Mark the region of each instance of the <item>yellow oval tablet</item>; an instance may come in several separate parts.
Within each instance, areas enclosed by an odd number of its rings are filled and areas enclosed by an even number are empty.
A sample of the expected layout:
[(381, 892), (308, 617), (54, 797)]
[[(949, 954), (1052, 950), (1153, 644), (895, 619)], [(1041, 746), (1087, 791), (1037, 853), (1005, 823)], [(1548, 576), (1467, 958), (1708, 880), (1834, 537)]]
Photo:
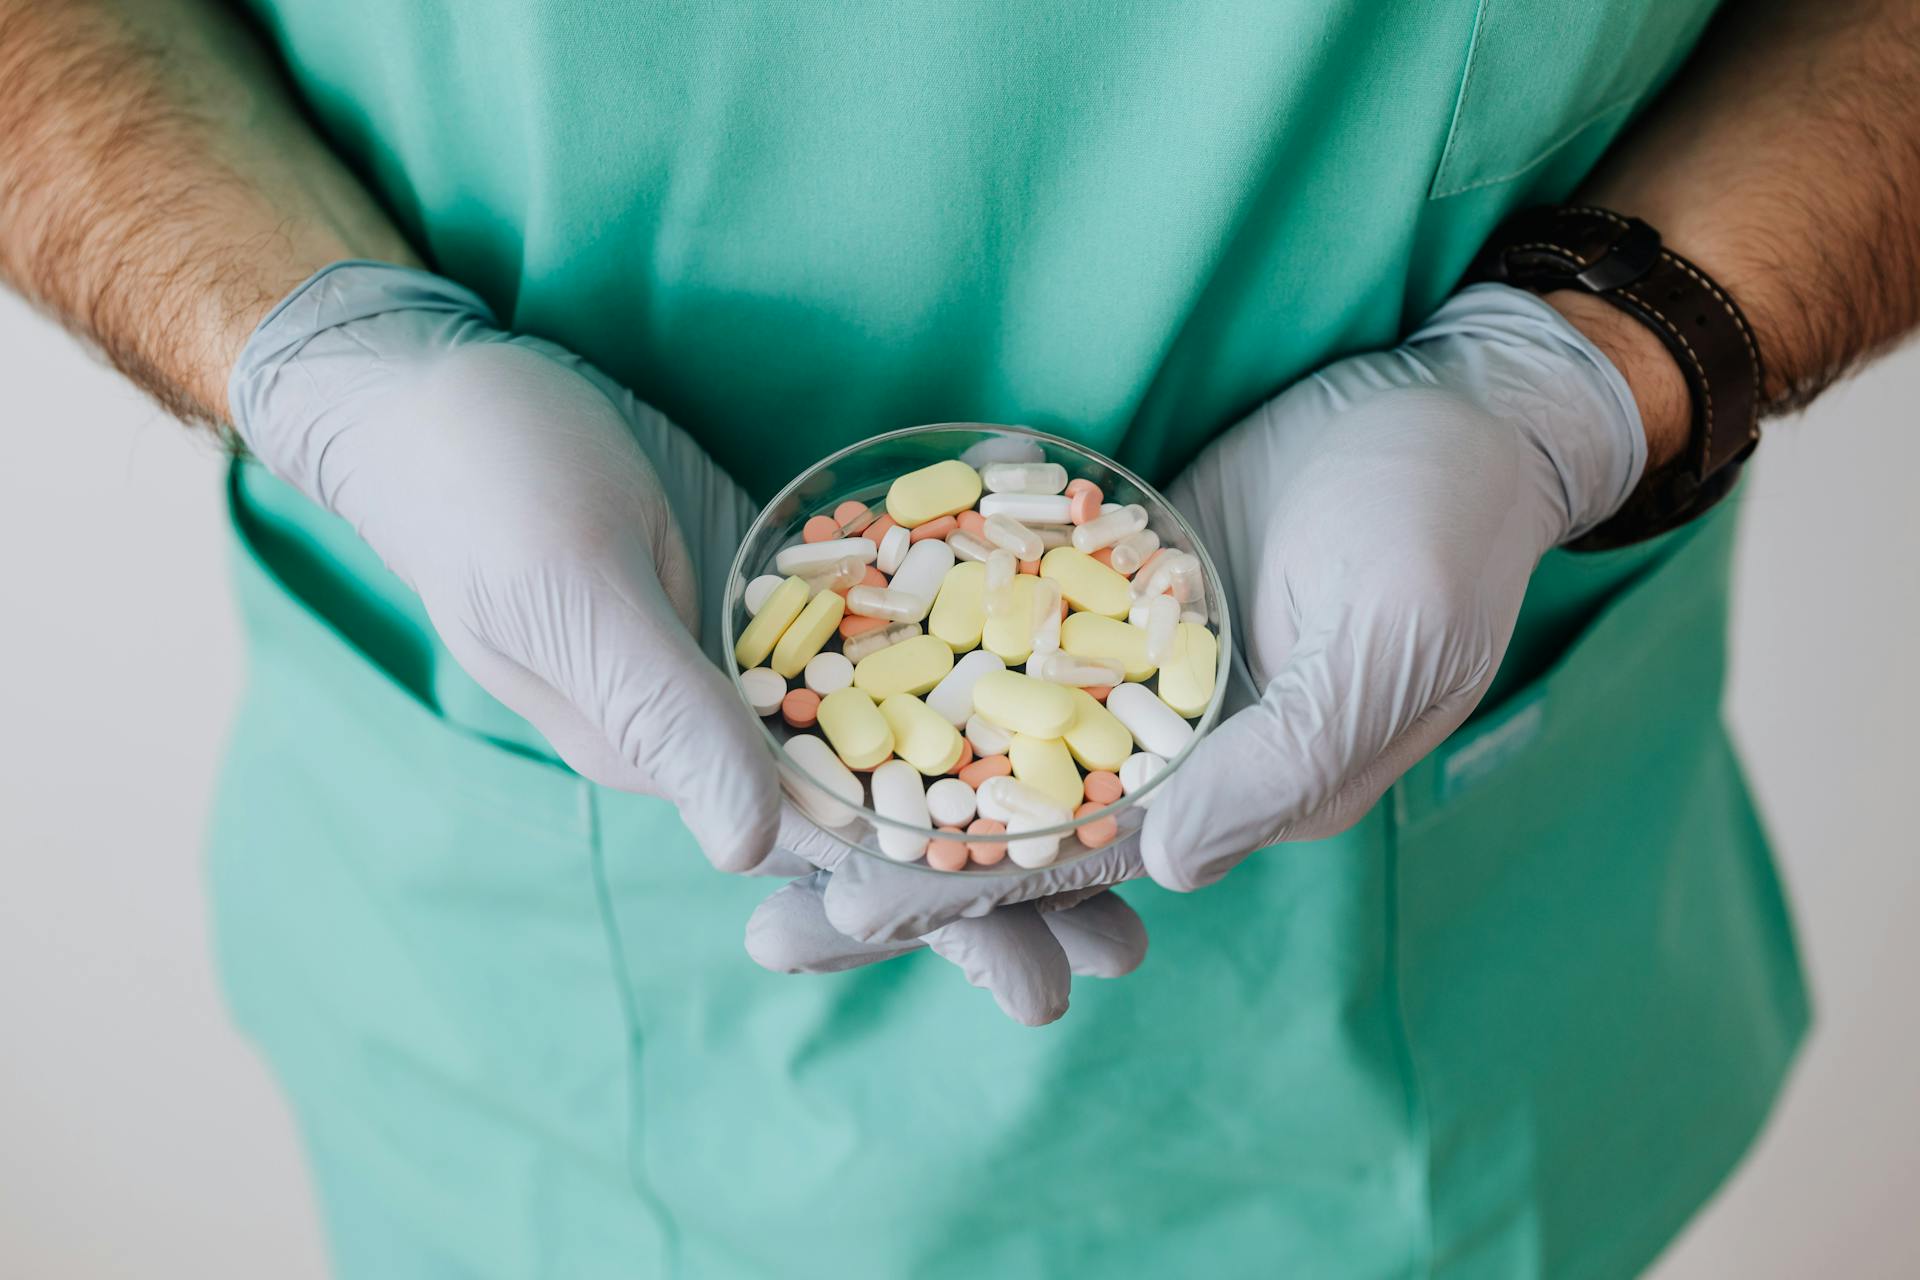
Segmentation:
[(1147, 658), (1147, 635), (1145, 629), (1129, 622), (1090, 612), (1074, 612), (1063, 621), (1061, 632), (1061, 650), (1077, 657), (1099, 659), (1116, 663), (1123, 667), (1127, 680), (1142, 681), (1153, 675), (1156, 666)]
[(908, 694), (895, 694), (881, 703), (879, 709), (893, 736), (894, 752), (921, 773), (930, 777), (943, 775), (958, 762), (963, 749), (961, 736), (950, 722), (927, 706), (921, 699)]
[(816, 594), (780, 638), (773, 651), (769, 664), (779, 675), (790, 679), (799, 674), (810, 659), (817, 655), (835, 632), (844, 614), (845, 602), (843, 597), (833, 591), (823, 589)]
[(1042, 738), (1016, 732), (1012, 738), (1008, 754), (1014, 777), (1037, 790), (1068, 810), (1076, 809), (1084, 799), (1083, 782), (1066, 745), (1059, 738)]
[(889, 488), (885, 502), (887, 514), (898, 524), (911, 528), (945, 515), (952, 515), (972, 507), (980, 496), (982, 487), (979, 473), (971, 466), (957, 459), (949, 459), (898, 477)]
[(1213, 695), (1217, 674), (1218, 639), (1206, 626), (1193, 623), (1180, 623), (1176, 630), (1173, 646), (1160, 672), (1157, 690), (1161, 699), (1184, 717), (1191, 719), (1203, 714)]
[(985, 672), (974, 685), (974, 709), (998, 726), (1014, 732), (1045, 738), (1059, 738), (1074, 721), (1074, 705), (1068, 688), (1011, 671)]
[(1030, 574), (1019, 574), (1012, 580), (1011, 589), (1015, 594), (1015, 605), (1003, 615), (986, 617), (983, 628), (982, 645), (1011, 665), (1024, 662), (1031, 652), (1035, 615), (1041, 593), (1040, 579)]
[(961, 562), (954, 565), (944, 576), (927, 623), (928, 632), (945, 642), (956, 654), (968, 652), (980, 644), (986, 619), (984, 601), (985, 566), (977, 562)]
[(922, 694), (930, 690), (952, 669), (954, 658), (952, 649), (935, 635), (921, 635), (887, 647), (865, 657), (855, 667), (854, 686), (879, 702), (899, 693)]
[(1058, 582), (1065, 599), (1075, 608), (1117, 619), (1124, 619), (1132, 603), (1128, 579), (1088, 555), (1070, 546), (1060, 546), (1048, 551), (1041, 560), (1040, 575)]
[(817, 712), (819, 727), (834, 751), (849, 768), (860, 769), (871, 768), (884, 760), (892, 753), (894, 744), (890, 727), (870, 697), (858, 689), (846, 688), (835, 692), (822, 699)]
[(1075, 688), (1070, 691), (1076, 717), (1063, 736), (1066, 747), (1080, 765), (1089, 770), (1104, 770), (1116, 773), (1135, 749), (1132, 735), (1112, 712), (1082, 689)]
[(787, 578), (776, 588), (738, 637), (734, 653), (736, 660), (743, 668), (750, 669), (764, 663), (787, 628), (799, 615), (808, 603), (809, 591), (805, 581), (797, 576)]

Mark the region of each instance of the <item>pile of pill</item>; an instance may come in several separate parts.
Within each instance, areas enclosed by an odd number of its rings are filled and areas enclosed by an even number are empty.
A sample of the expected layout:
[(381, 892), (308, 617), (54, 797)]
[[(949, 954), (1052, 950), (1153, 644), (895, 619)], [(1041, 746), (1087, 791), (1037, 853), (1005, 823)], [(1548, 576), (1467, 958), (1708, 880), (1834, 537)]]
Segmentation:
[(1073, 823), (1081, 845), (1098, 848), (1118, 835), (1115, 816), (1091, 816), (1142, 786), (1187, 744), (1214, 691), (1218, 644), (1206, 613), (1203, 572), (1197, 556), (1161, 544), (1143, 506), (1106, 503), (1100, 488), (1051, 461), (970, 459), (971, 453), (898, 476), (886, 491), (883, 513), (852, 500), (805, 521), (800, 542), (777, 551), (773, 573), (754, 578), (743, 590), (749, 620), (734, 645), (741, 686), (757, 715), (779, 715), (793, 731), (783, 750), (828, 793), (794, 796), (811, 818), (829, 830), (846, 825), (870, 792), (873, 811), (922, 834), (876, 824), (880, 848), (890, 858), (952, 872), (1009, 858), (1023, 868), (1046, 866), (1059, 857), (1061, 837), (1019, 834)]

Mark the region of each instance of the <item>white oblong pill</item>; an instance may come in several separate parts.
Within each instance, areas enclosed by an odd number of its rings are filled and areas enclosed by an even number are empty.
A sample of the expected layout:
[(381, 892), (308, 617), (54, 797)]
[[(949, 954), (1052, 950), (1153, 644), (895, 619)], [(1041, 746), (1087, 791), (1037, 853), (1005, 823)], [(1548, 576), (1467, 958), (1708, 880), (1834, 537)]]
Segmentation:
[(769, 667), (757, 667), (740, 673), (740, 684), (752, 709), (760, 716), (770, 716), (777, 711), (788, 690), (786, 680)]
[(926, 704), (958, 728), (965, 726), (973, 713), (972, 702), (975, 682), (988, 671), (1005, 670), (1005, 663), (995, 653), (978, 648), (961, 657), (949, 672), (925, 697)]
[(750, 616), (757, 614), (766, 601), (784, 580), (780, 575), (766, 574), (752, 579), (743, 590), (743, 602)]
[(911, 544), (892, 576), (887, 589), (915, 598), (920, 603), (918, 614), (909, 620), (923, 622), (937, 596), (948, 570), (954, 566), (955, 558), (952, 548), (944, 541), (932, 537)]
[[(874, 808), (882, 816), (916, 828), (927, 828), (932, 826), (921, 773), (905, 760), (893, 759), (882, 764), (872, 772), (871, 781)], [(889, 859), (899, 862), (911, 862), (924, 855), (927, 838), (924, 834), (877, 826), (876, 831), (881, 850)]]
[(864, 564), (873, 562), (878, 554), (875, 544), (864, 536), (811, 543), (802, 543), (784, 548), (776, 554), (775, 567), (780, 574), (790, 576), (806, 576), (811, 572), (817, 572), (838, 561), (852, 559)]
[(863, 803), (864, 795), (860, 781), (845, 765), (825, 740), (815, 734), (799, 733), (788, 738), (782, 745), (785, 752), (809, 777), (825, 786), (833, 795), (826, 795), (816, 788), (807, 787), (783, 776), (782, 787), (812, 820), (823, 827), (831, 829), (843, 827), (853, 820), (856, 808)]
[(1193, 728), (1181, 715), (1143, 684), (1123, 683), (1113, 688), (1106, 701), (1107, 708), (1127, 729), (1142, 749), (1168, 759), (1177, 755), (1193, 736)]
[(804, 670), (803, 678), (806, 687), (822, 697), (851, 685), (854, 671), (853, 663), (840, 652), (823, 652), (810, 659)]
[(965, 722), (964, 735), (979, 757), (1001, 755), (1007, 753), (1011, 743), (1011, 732), (978, 712), (970, 715)]
[[(910, 532), (904, 525), (894, 525), (879, 541), (875, 562), (876, 566), (881, 572), (891, 576), (897, 570), (912, 545)], [(868, 541), (863, 538), (858, 541)]]
[(977, 508), (982, 516), (1007, 515), (1025, 525), (1066, 525), (1071, 523), (1070, 508), (1072, 500), (1063, 495), (1001, 494), (989, 494), (981, 497)]
[(926, 803), (928, 811), (935, 824), (943, 826), (965, 827), (976, 815), (977, 803), (974, 789), (953, 776), (935, 780), (926, 790)]

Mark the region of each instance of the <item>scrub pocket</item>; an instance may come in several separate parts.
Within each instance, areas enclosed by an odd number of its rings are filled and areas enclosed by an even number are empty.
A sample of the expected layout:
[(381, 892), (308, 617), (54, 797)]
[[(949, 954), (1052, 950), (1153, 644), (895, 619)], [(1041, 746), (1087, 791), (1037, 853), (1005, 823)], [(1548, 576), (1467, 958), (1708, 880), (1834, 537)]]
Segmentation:
[(1401, 988), (1411, 1063), (1427, 1126), (1437, 1273), (1576, 1276), (1626, 1274), (1645, 1264), (1724, 1177), (1763, 1122), (1808, 1017), (1790, 927), (1765, 841), (1721, 720), (1729, 559), (1735, 522), (1731, 505), (1670, 537), (1662, 555), (1605, 604), (1555, 663), (1410, 771), (1391, 794), (1396, 849)]
[(1691, 0), (1609, 0), (1605, 3), (1565, 3), (1560, 0), (1480, 0), (1453, 118), (1428, 196), (1442, 198), (1515, 180), (1549, 167), (1576, 176), (1585, 172), (1637, 107), (1649, 99), (1692, 47), (1713, 6)]

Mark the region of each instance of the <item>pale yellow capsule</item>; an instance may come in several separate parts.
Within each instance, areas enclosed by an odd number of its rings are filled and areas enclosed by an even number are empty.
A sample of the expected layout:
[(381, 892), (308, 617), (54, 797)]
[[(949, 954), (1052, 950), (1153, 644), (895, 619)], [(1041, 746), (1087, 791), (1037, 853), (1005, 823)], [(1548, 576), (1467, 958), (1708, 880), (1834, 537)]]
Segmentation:
[(1200, 716), (1205, 710), (1213, 695), (1217, 674), (1218, 639), (1206, 626), (1182, 622), (1177, 628), (1171, 652), (1160, 671), (1157, 690), (1161, 699), (1188, 720)]
[(1067, 545), (1047, 551), (1041, 562), (1040, 575), (1057, 581), (1064, 596), (1074, 608), (1116, 619), (1125, 619), (1132, 602), (1130, 587), (1126, 578), (1086, 554)]
[(899, 693), (922, 694), (930, 690), (952, 669), (954, 658), (952, 649), (936, 636), (921, 635), (890, 646), (863, 658), (855, 667), (854, 686), (879, 702)]
[(778, 674), (789, 679), (799, 674), (835, 633), (844, 613), (845, 602), (843, 597), (831, 590), (821, 590), (815, 595), (780, 638), (773, 651), (769, 664)]
[(1083, 782), (1066, 745), (1058, 738), (1042, 738), (1015, 732), (1008, 753), (1014, 777), (1068, 810), (1076, 809), (1084, 799)]
[(1134, 751), (1133, 737), (1119, 720), (1097, 700), (1083, 690), (1076, 688), (1070, 691), (1075, 710), (1075, 719), (1063, 736), (1066, 747), (1078, 763), (1089, 771), (1102, 770), (1116, 773)]
[(889, 488), (886, 500), (886, 512), (897, 524), (912, 528), (943, 516), (956, 514), (972, 507), (981, 495), (981, 477), (973, 467), (957, 459), (949, 459), (898, 477)]
[(818, 726), (844, 764), (853, 769), (872, 768), (892, 754), (894, 744), (890, 727), (871, 698), (857, 689), (849, 688), (840, 690), (822, 699), (817, 712)]
[(984, 673), (974, 685), (974, 707), (977, 712), (995, 724), (1015, 732), (1043, 738), (1059, 738), (1074, 721), (1074, 704), (1068, 687), (1038, 680), (1017, 672), (999, 671)]
[(810, 593), (806, 581), (796, 576), (785, 579), (772, 593), (741, 633), (736, 643), (734, 654), (739, 666), (748, 669), (763, 665), (782, 635), (807, 605)]
[(908, 694), (895, 694), (881, 702), (879, 709), (893, 735), (894, 751), (922, 774), (931, 777), (943, 776), (958, 763), (963, 749), (962, 737), (950, 722), (927, 706), (921, 699)]
[(1147, 634), (1145, 629), (1125, 621), (1089, 612), (1074, 612), (1061, 625), (1061, 649), (1076, 657), (1105, 660), (1122, 666), (1127, 680), (1141, 681), (1153, 676), (1155, 665), (1147, 658)]
[(1031, 653), (1034, 629), (1035, 614), (1042, 591), (1039, 578), (1029, 574), (1022, 574), (1014, 577), (1008, 588), (1013, 594), (1013, 606), (999, 615), (989, 615), (984, 622), (982, 645), (1011, 665), (1024, 662)]
[(928, 631), (946, 643), (957, 655), (979, 647), (986, 618), (984, 599), (985, 565), (977, 562), (962, 562), (954, 565), (944, 576), (927, 623)]

